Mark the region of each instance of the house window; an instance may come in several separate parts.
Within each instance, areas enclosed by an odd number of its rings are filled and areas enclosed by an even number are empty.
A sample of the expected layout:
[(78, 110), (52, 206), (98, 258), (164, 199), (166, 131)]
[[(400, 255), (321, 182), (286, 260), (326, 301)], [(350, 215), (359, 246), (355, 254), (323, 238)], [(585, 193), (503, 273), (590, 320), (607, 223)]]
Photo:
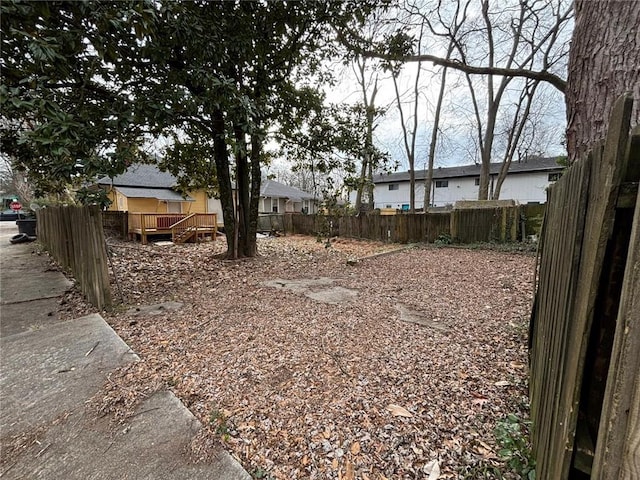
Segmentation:
[(435, 185), (436, 188), (448, 188), (448, 180), (436, 180)]
[(480, 179), (481, 178), (477, 177), (475, 179), (475, 186), (479, 186), (480, 184)]
[(278, 213), (278, 202), (273, 203), (273, 198), (272, 201), (272, 212), (274, 213)]
[(395, 191), (399, 190), (399, 184), (389, 184), (388, 186), (388, 190), (391, 191)]
[(554, 182), (560, 179), (560, 178), (562, 174), (558, 172), (559, 173), (549, 173), (548, 176), (548, 181), (550, 182)]
[(391, 204), (387, 204), (386, 203), (385, 208), (392, 208), (392, 205)]

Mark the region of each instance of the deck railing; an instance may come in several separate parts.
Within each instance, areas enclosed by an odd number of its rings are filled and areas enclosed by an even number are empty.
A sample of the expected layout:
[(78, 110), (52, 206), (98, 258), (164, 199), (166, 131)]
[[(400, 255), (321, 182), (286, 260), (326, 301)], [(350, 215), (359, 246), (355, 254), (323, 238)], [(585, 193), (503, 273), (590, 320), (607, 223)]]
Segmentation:
[(170, 231), (172, 225), (178, 222), (187, 216), (187, 214), (175, 213), (129, 213), (129, 231), (143, 233), (150, 231), (154, 232), (160, 230)]
[(196, 236), (199, 233), (213, 233), (214, 239), (217, 228), (217, 215), (214, 213), (197, 213), (193, 214), (173, 213), (129, 213), (129, 217), (128, 221), (130, 234), (137, 234), (141, 235), (143, 243), (146, 243), (146, 236), (156, 234), (171, 233), (174, 241), (184, 240), (185, 235), (192, 236), (186, 232), (193, 231)]
[(175, 223), (171, 226), (172, 238), (173, 243), (181, 243), (188, 239), (188, 237), (192, 235), (197, 234), (198, 224), (198, 220), (196, 214), (191, 214)]

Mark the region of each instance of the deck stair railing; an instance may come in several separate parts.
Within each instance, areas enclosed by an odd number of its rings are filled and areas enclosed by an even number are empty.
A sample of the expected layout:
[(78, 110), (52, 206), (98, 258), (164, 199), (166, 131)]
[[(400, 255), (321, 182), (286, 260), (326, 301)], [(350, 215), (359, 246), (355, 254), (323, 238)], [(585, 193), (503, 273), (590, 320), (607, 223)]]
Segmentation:
[(197, 234), (198, 228), (198, 223), (197, 214), (190, 214), (171, 225), (172, 239), (173, 243), (184, 243)]

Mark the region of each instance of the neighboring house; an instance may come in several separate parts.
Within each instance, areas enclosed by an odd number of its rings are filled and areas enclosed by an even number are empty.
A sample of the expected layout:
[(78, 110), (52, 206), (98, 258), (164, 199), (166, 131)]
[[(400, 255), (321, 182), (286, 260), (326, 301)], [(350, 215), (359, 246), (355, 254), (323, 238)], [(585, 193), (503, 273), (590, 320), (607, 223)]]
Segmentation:
[[(124, 173), (113, 178), (105, 177), (98, 179), (98, 185), (107, 190), (112, 203), (108, 210), (115, 210), (142, 213), (216, 213), (219, 226), (223, 223), (222, 209), (220, 199), (208, 198), (204, 191), (192, 191), (185, 197), (176, 191), (177, 180), (170, 172), (162, 172), (156, 165), (134, 164)], [(259, 207), (259, 213), (274, 213), (298, 212), (317, 213), (319, 201), (312, 195), (296, 188), (288, 186), (272, 180), (267, 180), (262, 183)]]
[[(546, 188), (562, 175), (563, 167), (557, 163), (557, 158), (534, 157), (521, 162), (513, 162), (503, 183), (500, 193), (500, 199), (513, 199), (522, 204), (546, 202)], [(432, 181), (430, 206), (438, 207), (451, 205), (460, 200), (477, 200), (480, 174), (480, 165), (467, 165), (454, 167), (434, 168)], [(390, 208), (408, 210), (410, 193), (409, 180), (409, 171), (377, 175), (373, 179), (375, 208)], [(426, 170), (415, 171), (415, 207), (419, 209), (424, 207), (424, 183)], [(501, 165), (493, 162), (490, 167), (489, 197), (492, 196)]]
[(124, 173), (113, 178), (106, 177), (100, 178), (97, 182), (101, 187), (107, 189), (109, 197), (113, 202), (108, 210), (113, 210), (143, 213), (218, 213), (209, 209), (208, 197), (204, 191), (189, 192), (185, 198), (175, 190), (177, 182), (175, 177), (169, 172), (162, 172), (156, 165), (134, 164)]
[(259, 213), (281, 213), (302, 212), (311, 214), (317, 213), (318, 209), (319, 200), (312, 195), (299, 189), (282, 184), (273, 180), (266, 180), (262, 182), (260, 192)]

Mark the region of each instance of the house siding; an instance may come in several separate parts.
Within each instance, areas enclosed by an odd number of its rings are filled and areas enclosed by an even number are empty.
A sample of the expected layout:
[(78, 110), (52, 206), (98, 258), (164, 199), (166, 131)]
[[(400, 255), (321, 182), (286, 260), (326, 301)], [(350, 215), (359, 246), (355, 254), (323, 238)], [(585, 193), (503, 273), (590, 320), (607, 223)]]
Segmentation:
[[(108, 209), (111, 211), (127, 211), (139, 213), (168, 213), (167, 203), (154, 198), (129, 198), (114, 189), (108, 192), (108, 197), (112, 202)], [(209, 209), (209, 203), (205, 191), (198, 191), (196, 192), (189, 192), (188, 195), (196, 201), (171, 202), (181, 204), (181, 213), (219, 213), (221, 217), (221, 207), (218, 211)]]
[(517, 199), (521, 204), (532, 203), (546, 203), (547, 197), (547, 187), (554, 182), (549, 182), (548, 177), (550, 172), (533, 172), (529, 173), (523, 173), (507, 176), (501, 190), (500, 199)]
[(206, 192), (202, 191), (197, 191), (195, 192), (188, 192), (189, 197), (193, 198), (195, 200), (192, 202), (182, 202), (182, 211), (185, 213), (208, 213), (208, 204)]
[(107, 196), (111, 203), (107, 210), (110, 211), (126, 211), (127, 203), (126, 201), (127, 199), (114, 190), (112, 189), (107, 191)]
[[(508, 174), (501, 188), (500, 199), (515, 200), (522, 204), (531, 203), (545, 203), (547, 196), (546, 189), (552, 183), (547, 179), (550, 172), (545, 171), (541, 172), (525, 172)], [(476, 183), (476, 177), (459, 177), (455, 178), (439, 178), (433, 181), (431, 192), (431, 206), (442, 206), (453, 205), (456, 201), (467, 200), (477, 200), (479, 187)], [(379, 183), (374, 186), (374, 207), (400, 209), (409, 205), (410, 189), (408, 180), (389, 183)], [(415, 207), (419, 209), (424, 207), (424, 184), (423, 180), (417, 180), (415, 186)], [(491, 175), (490, 194), (492, 193), (498, 175)], [(436, 187), (436, 182), (445, 181), (449, 184), (445, 187)], [(389, 184), (398, 185), (397, 189), (389, 190)], [(350, 199), (352, 203), (356, 200), (353, 193)]]
[[(410, 192), (410, 187), (409, 182), (395, 182), (391, 185), (398, 185), (397, 190), (389, 190), (389, 184), (379, 184), (374, 186), (374, 208), (388, 208), (401, 209), (403, 204), (409, 204)], [(424, 186), (423, 182), (416, 182), (415, 188), (416, 196), (416, 207), (421, 209), (424, 199)]]
[(207, 213), (217, 213), (217, 223), (219, 226), (224, 224), (223, 214), (221, 200), (216, 198), (208, 198), (207, 203)]
[(167, 204), (158, 200), (154, 198), (128, 198), (128, 207), (127, 211), (139, 213), (167, 213)]
[(441, 179), (449, 182), (448, 183), (447, 187), (436, 188), (436, 184), (435, 180), (432, 189), (433, 206), (440, 206), (453, 205), (456, 201), (465, 200), (478, 200), (478, 194), (479, 186), (475, 185), (475, 177), (461, 177), (463, 178)]
[(276, 213), (276, 212), (273, 212), (273, 207), (277, 206), (277, 213), (290, 213), (296, 212), (300, 212), (302, 208), (302, 203), (298, 202), (294, 202), (290, 200), (284, 198), (266, 197), (261, 197), (259, 205), (259, 212), (262, 213)]

